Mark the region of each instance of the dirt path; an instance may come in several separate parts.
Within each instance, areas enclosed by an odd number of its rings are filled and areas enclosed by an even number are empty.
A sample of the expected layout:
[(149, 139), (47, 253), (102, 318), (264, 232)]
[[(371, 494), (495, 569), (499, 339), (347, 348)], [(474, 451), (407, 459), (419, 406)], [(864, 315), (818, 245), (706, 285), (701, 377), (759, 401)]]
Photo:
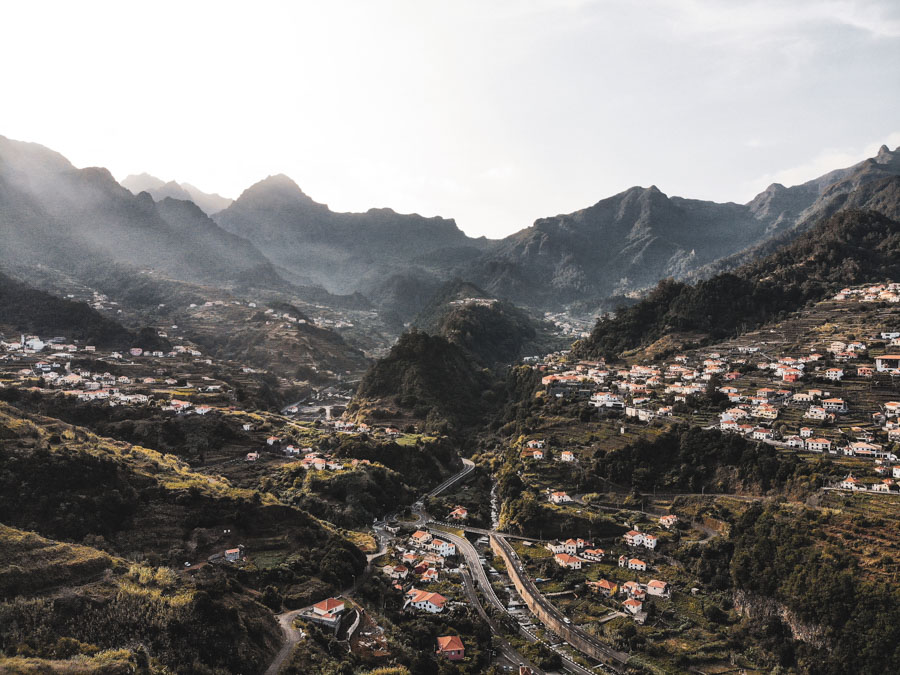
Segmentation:
[(299, 643), (303, 636), (302, 632), (293, 626), (293, 619), (303, 610), (294, 610), (275, 615), (278, 622), (282, 629), (285, 640), (282, 646), (265, 672), (265, 675), (277, 675), (280, 671), (287, 660), (290, 656), (295, 645)]

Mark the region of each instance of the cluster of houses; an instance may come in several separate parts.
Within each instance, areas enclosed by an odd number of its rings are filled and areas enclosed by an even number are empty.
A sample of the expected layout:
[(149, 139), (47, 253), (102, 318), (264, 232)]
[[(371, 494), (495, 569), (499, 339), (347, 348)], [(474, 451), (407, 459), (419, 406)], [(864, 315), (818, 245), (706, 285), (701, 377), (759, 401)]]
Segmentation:
[[(856, 426), (843, 433), (845, 439), (839, 442), (824, 437), (810, 426), (801, 426), (797, 432), (783, 437), (771, 428), (749, 423), (755, 418), (761, 417), (758, 407), (746, 404), (735, 406), (721, 413), (719, 427), (723, 431), (739, 433), (757, 440), (782, 444), (791, 448), (803, 449), (807, 451), (877, 459), (896, 460), (896, 456), (882, 444), (874, 443), (875, 436), (872, 430)], [(844, 399), (830, 396), (819, 388), (793, 394), (787, 391), (760, 389), (752, 399), (756, 403), (771, 400), (774, 394), (779, 405), (808, 406), (802, 417), (820, 423), (833, 423), (837, 416), (849, 413), (849, 405)], [(871, 414), (872, 422), (880, 425), (889, 442), (900, 441), (900, 402), (888, 401)]]
[(900, 488), (900, 464), (892, 467), (880, 466), (876, 467), (876, 473), (880, 475), (886, 475), (891, 472), (892, 478), (883, 478), (874, 482), (865, 482), (855, 477), (850, 473), (835, 486), (842, 490), (881, 493), (889, 493), (896, 494)]
[[(555, 563), (564, 569), (581, 570), (584, 564), (602, 562), (607, 554), (604, 550), (593, 546), (592, 542), (579, 538), (571, 538), (564, 541), (546, 542), (545, 547), (554, 554)], [(641, 623), (646, 616), (643, 610), (643, 602), (648, 594), (667, 598), (671, 591), (668, 583), (658, 580), (652, 580), (644, 586), (636, 581), (629, 581), (622, 585), (621, 591), (627, 596), (622, 608)], [(626, 545), (633, 548), (642, 547), (654, 551), (658, 544), (658, 536), (636, 530), (630, 530), (623, 535), (623, 540)], [(608, 598), (614, 598), (620, 589), (616, 583), (605, 579), (597, 581), (589, 581), (585, 584), (594, 591)], [(647, 572), (648, 564), (639, 558), (621, 554), (617, 561), (619, 567), (638, 572)], [(660, 517), (659, 522), (660, 526), (669, 530), (678, 523), (678, 517), (674, 514), (668, 514)]]
[(170, 387), (176, 387), (180, 390), (192, 390), (205, 393), (222, 392), (222, 385), (216, 384), (201, 386), (179, 384), (176, 379), (145, 376), (114, 375), (107, 371), (94, 372), (85, 368), (72, 369), (68, 363), (45, 360), (36, 360), (27, 367), (23, 367), (11, 373), (20, 387), (32, 387), (39, 383), (41, 388), (56, 391), (66, 396), (74, 397), (81, 401), (103, 401), (111, 406), (128, 405), (134, 406), (153, 404), (167, 411), (174, 411), (179, 414), (206, 414), (214, 410), (210, 406), (170, 397)]
[[(545, 459), (545, 441), (542, 439), (532, 439), (527, 442), (525, 448), (521, 451), (520, 455), (523, 460), (532, 460), (541, 461)], [(570, 450), (562, 450), (556, 456), (556, 460), (565, 463), (573, 463), (577, 462), (577, 456)]]
[[(198, 393), (221, 393), (224, 386), (208, 377), (202, 377), (208, 382), (193, 384), (160, 375), (163, 371), (154, 371), (141, 365), (152, 365), (153, 361), (138, 360), (138, 356), (159, 359), (181, 356), (201, 357), (201, 352), (183, 345), (177, 345), (170, 352), (148, 351), (135, 347), (123, 353), (116, 351), (99, 353), (95, 346), (70, 344), (62, 337), (46, 338), (22, 335), (19, 340), (10, 342), (0, 341), (0, 363), (9, 363), (10, 367), (4, 369), (5, 386), (50, 390), (85, 401), (100, 401), (112, 406), (137, 406), (152, 405), (181, 414), (205, 414), (211, 411), (212, 407), (172, 397), (172, 389), (192, 391)], [(117, 375), (110, 373), (110, 362), (128, 360), (128, 365), (134, 368), (135, 373)], [(84, 364), (85, 358), (82, 354), (93, 359), (94, 370)], [(212, 363), (209, 359), (195, 359), (193, 363)], [(73, 366), (73, 360), (78, 357), (79, 366)]]
[(439, 613), (443, 611), (448, 599), (438, 593), (416, 588), (415, 582), (426, 584), (439, 581), (444, 570), (447, 558), (456, 555), (456, 544), (434, 536), (426, 530), (417, 530), (408, 539), (409, 548), (399, 547), (396, 552), (400, 559), (398, 564), (385, 564), (380, 571), (394, 583), (395, 589), (403, 591), (407, 582), (414, 582), (412, 586), (405, 590), (405, 607), (430, 613)]
[(837, 301), (874, 302), (882, 302), (895, 303), (900, 302), (900, 284), (896, 283), (885, 283), (873, 285), (845, 288), (838, 292), (833, 299)]
[[(36, 335), (29, 335), (21, 334), (19, 340), (8, 341), (0, 340), (0, 355), (5, 356), (7, 361), (12, 357), (42, 355), (52, 358), (68, 360), (77, 354), (98, 355), (96, 345), (80, 345), (68, 342), (65, 337), (42, 338)], [(126, 356), (134, 358), (142, 357), (165, 358), (173, 358), (184, 355), (198, 357), (203, 354), (194, 348), (182, 345), (175, 345), (172, 350), (166, 352), (159, 350), (145, 350), (139, 347), (132, 347), (124, 354), (118, 351), (111, 351), (104, 357), (115, 360), (124, 360)]]
[[(711, 381), (716, 383), (717, 391), (726, 396), (729, 406), (720, 416), (718, 429), (784, 447), (807, 451), (873, 459), (878, 467), (898, 460), (891, 444), (900, 441), (900, 402), (887, 402), (872, 410), (854, 410), (852, 419), (865, 415), (860, 426), (839, 429), (836, 425), (851, 412), (851, 402), (818, 386), (802, 387), (803, 380), (840, 383), (849, 378), (863, 379), (900, 374), (900, 331), (883, 331), (866, 338), (838, 339), (812, 343), (807, 352), (781, 354), (781, 343), (735, 344), (706, 352), (676, 355), (663, 364), (634, 364), (627, 368), (611, 368), (602, 361), (567, 362), (567, 355), (551, 355), (533, 363), (550, 397), (580, 398), (601, 409), (618, 409), (642, 422), (673, 416), (673, 405), (687, 400), (689, 396), (708, 392)], [(891, 283), (844, 290), (837, 299), (857, 299), (863, 301), (883, 301), (896, 295), (900, 285)], [(524, 461), (541, 461), (546, 455), (543, 440), (530, 441), (520, 454)], [(786, 411), (801, 409), (801, 423), (789, 432), (776, 423), (782, 416), (795, 420), (799, 417)], [(550, 490), (547, 497), (554, 504), (566, 504), (573, 500), (562, 490)], [(890, 352), (893, 347), (898, 353), (869, 355), (873, 340)], [(880, 491), (897, 489), (883, 481), (876, 487)]]
[(635, 581), (627, 581), (620, 585), (607, 579), (601, 579), (597, 581), (589, 581), (585, 584), (592, 591), (605, 598), (615, 599), (620, 594), (625, 597), (622, 606), (623, 610), (635, 618), (641, 624), (646, 617), (646, 613), (642, 609), (647, 596), (666, 598), (670, 597), (671, 591), (670, 585), (664, 581), (653, 579), (645, 584)]
[[(811, 392), (808, 398), (785, 387), (810, 378), (838, 383), (848, 376), (871, 378), (877, 373), (900, 373), (900, 354), (882, 354), (861, 362), (869, 350), (866, 342), (858, 340), (845, 341), (835, 340), (825, 347), (818, 347), (799, 355), (769, 355), (760, 353), (760, 346), (740, 345), (730, 348), (728, 354), (716, 351), (703, 354), (674, 356), (669, 362), (658, 365), (635, 364), (627, 368), (610, 368), (602, 361), (580, 361), (572, 366), (554, 354), (532, 366), (544, 373), (542, 382), (551, 398), (585, 398), (591, 405), (603, 409), (619, 409), (641, 421), (673, 415), (673, 403), (686, 402), (689, 396), (705, 393), (712, 379), (723, 382), (719, 389), (730, 401), (746, 411), (749, 417), (769, 421), (777, 419), (779, 407), (789, 404), (809, 406), (809, 419), (828, 420), (846, 411), (845, 404)], [(736, 384), (749, 369), (767, 372), (778, 385), (753, 392), (743, 391)], [(900, 333), (881, 333), (880, 340), (889, 339), (892, 346), (900, 347)], [(529, 447), (522, 456), (532, 459), (542, 459), (541, 448)], [(829, 361), (842, 364), (838, 367), (825, 362), (826, 351)], [(733, 425), (725, 425), (731, 430), (737, 430)]]

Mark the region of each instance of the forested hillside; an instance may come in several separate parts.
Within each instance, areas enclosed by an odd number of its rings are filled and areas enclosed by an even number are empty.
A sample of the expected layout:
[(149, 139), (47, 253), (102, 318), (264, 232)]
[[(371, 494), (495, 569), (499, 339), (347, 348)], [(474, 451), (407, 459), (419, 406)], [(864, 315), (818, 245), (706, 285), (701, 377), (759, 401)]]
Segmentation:
[(387, 417), (401, 411), (419, 420), (427, 420), (429, 430), (440, 430), (472, 424), (483, 418), (484, 414), (494, 403), (491, 389), (493, 379), (490, 373), (480, 369), (465, 350), (444, 338), (413, 330), (401, 336), (388, 355), (374, 364), (362, 379), (350, 412), (367, 411), (369, 415)]
[(157, 349), (169, 345), (166, 341), (158, 338), (155, 331), (143, 331), (138, 334), (127, 329), (120, 324), (103, 316), (98, 312), (84, 303), (66, 300), (28, 286), (0, 273), (0, 327), (24, 333), (34, 333), (42, 336), (57, 335), (99, 346), (126, 348), (138, 346), (144, 349)]
[[(585, 357), (614, 356), (628, 350), (648, 345), (668, 333), (695, 333), (714, 339), (726, 337), (755, 327), (784, 313), (796, 310), (807, 303), (820, 300), (848, 285), (900, 278), (900, 222), (873, 210), (846, 210), (836, 213), (776, 252), (758, 261), (691, 285), (669, 279), (661, 281), (645, 299), (635, 305), (617, 310), (614, 315), (598, 321), (590, 337), (576, 344), (576, 353)], [(900, 194), (900, 177), (888, 182), (880, 194), (885, 199)]]

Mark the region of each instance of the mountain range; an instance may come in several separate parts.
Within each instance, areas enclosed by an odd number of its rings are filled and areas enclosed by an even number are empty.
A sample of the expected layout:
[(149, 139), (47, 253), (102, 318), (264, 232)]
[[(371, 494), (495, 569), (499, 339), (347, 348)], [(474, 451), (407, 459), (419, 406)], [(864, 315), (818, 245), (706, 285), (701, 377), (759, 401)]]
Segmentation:
[(452, 219), (398, 213), (386, 208), (343, 214), (313, 200), (285, 175), (270, 176), (245, 190), (235, 201), (203, 193), (186, 183), (166, 182), (146, 174), (130, 176), (119, 185), (105, 168), (76, 169), (61, 155), (41, 146), (0, 138), (0, 233), (4, 241), (0, 263), (12, 276), (55, 275), (88, 283), (114, 268), (126, 274), (149, 271), (176, 281), (303, 293), (327, 304), (332, 301), (364, 306), (367, 302), (410, 322), (448, 281), (457, 277), (472, 282), (487, 293), (539, 311), (567, 309), (587, 316), (612, 307), (626, 296), (636, 297), (663, 278), (701, 279), (762, 256), (808, 229), (818, 218), (861, 198), (861, 188), (885, 177), (900, 175), (900, 153), (883, 146), (875, 157), (793, 187), (774, 184), (746, 204), (720, 203), (667, 196), (656, 187), (634, 187), (574, 213), (539, 219), (531, 226), (501, 240), (468, 237)]
[(105, 168), (76, 169), (61, 155), (39, 145), (0, 138), (0, 234), (5, 244), (0, 252), (0, 262), (11, 274), (31, 280), (38, 270), (91, 284), (119, 265), (132, 272), (150, 270), (173, 279), (198, 283), (238, 284), (250, 279), (258, 286), (269, 287), (284, 285), (267, 259), (251, 243), (222, 229), (192, 202), (166, 198), (157, 203), (147, 194), (134, 195), (120, 185)]
[(206, 193), (188, 183), (179, 183), (175, 181), (166, 182), (156, 177), (146, 173), (129, 175), (124, 180), (120, 181), (121, 185), (136, 195), (147, 191), (155, 201), (161, 201), (166, 198), (188, 201), (192, 201), (205, 213), (211, 216), (229, 206), (234, 201), (215, 193)]
[(491, 292), (518, 302), (539, 306), (573, 304), (587, 310), (603, 305), (604, 299), (643, 291), (665, 277), (705, 276), (747, 261), (736, 254), (749, 251), (751, 259), (756, 251), (774, 239), (782, 243), (812, 226), (820, 216), (842, 206), (845, 197), (861, 186), (884, 177), (900, 174), (900, 154), (883, 146), (875, 157), (791, 188), (775, 183), (745, 205), (668, 197), (655, 186), (645, 188), (635, 187), (575, 213), (538, 220), (532, 227), (505, 238), (495, 249), (470, 265), (470, 274), (463, 274)]

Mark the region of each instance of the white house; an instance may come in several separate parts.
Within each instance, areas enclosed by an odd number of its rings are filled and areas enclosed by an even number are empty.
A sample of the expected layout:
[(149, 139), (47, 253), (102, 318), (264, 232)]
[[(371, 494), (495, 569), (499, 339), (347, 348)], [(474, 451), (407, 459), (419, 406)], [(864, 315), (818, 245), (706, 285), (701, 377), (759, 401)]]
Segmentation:
[(659, 517), (659, 524), (664, 528), (668, 529), (675, 525), (678, 521), (677, 515), (673, 514), (667, 514)]
[(567, 493), (563, 491), (555, 491), (550, 494), (549, 500), (555, 504), (559, 504), (568, 503), (572, 501), (571, 497)]
[(624, 534), (623, 537), (627, 545), (632, 546), (640, 546), (644, 544), (644, 534), (638, 531), (632, 530)]
[(670, 592), (669, 584), (663, 581), (657, 580), (651, 580), (647, 585), (647, 593), (656, 596), (668, 596)]
[(876, 357), (875, 356), (876, 370), (880, 372), (900, 373), (900, 355), (885, 355)]
[(866, 489), (864, 485), (850, 474), (838, 486), (843, 489), (856, 490), (864, 490)]
[(555, 555), (555, 562), (561, 567), (578, 570), (582, 568), (582, 561), (578, 558), (565, 553), (559, 553)]
[(810, 438), (806, 440), (806, 448), (808, 451), (821, 452), (825, 452), (831, 450), (831, 443), (828, 439), (822, 438)]
[(585, 549), (581, 554), (582, 558), (589, 561), (598, 562), (602, 562), (605, 552), (601, 549)]
[(440, 594), (419, 590), (412, 588), (407, 594), (411, 607), (432, 613), (440, 613), (444, 608), (446, 602), (446, 598)]
[(450, 542), (435, 538), (429, 543), (429, 548), (443, 557), (454, 556), (456, 552), (456, 548), (454, 544)]

